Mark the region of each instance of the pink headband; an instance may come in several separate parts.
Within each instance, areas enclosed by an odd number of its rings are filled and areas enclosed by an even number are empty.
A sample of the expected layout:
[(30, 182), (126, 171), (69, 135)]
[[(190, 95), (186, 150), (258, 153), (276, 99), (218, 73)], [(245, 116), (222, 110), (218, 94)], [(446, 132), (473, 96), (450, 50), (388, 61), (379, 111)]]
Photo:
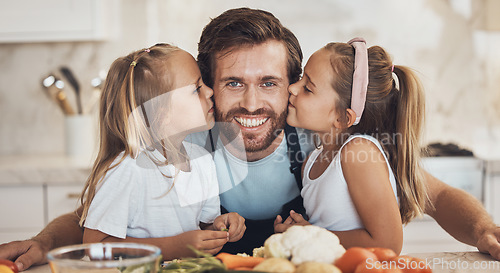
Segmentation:
[(366, 41), (362, 38), (357, 37), (352, 39), (347, 44), (352, 45), (355, 50), (355, 55), (354, 68), (352, 88), (351, 108), (356, 114), (356, 119), (353, 125), (357, 125), (360, 121), (365, 105), (367, 89), (368, 85), (368, 54), (366, 45)]

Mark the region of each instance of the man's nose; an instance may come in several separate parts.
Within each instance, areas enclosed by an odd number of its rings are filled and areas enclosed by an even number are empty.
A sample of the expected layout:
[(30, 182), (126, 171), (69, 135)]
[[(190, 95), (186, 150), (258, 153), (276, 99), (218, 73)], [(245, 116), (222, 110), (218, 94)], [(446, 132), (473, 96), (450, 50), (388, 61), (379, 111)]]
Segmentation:
[(262, 101), (259, 95), (259, 91), (257, 88), (253, 87), (249, 87), (244, 93), (243, 98), (241, 105), (244, 108), (250, 112), (254, 112), (262, 107), (261, 102)]

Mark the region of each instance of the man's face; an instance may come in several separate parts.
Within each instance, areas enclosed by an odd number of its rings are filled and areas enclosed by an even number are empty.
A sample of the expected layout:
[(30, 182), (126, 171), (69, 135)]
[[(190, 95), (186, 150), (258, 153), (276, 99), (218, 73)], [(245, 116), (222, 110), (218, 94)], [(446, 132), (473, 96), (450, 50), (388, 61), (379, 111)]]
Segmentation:
[(270, 146), (285, 126), (287, 112), (288, 96), (287, 51), (283, 43), (273, 40), (257, 45), (232, 48), (230, 53), (222, 52), (216, 54), (216, 66), (214, 76), (215, 119), (219, 122), (226, 122), (233, 126), (221, 126), (221, 133), (230, 139), (235, 137), (236, 132), (229, 127), (235, 127), (241, 130), (247, 152), (259, 152)]

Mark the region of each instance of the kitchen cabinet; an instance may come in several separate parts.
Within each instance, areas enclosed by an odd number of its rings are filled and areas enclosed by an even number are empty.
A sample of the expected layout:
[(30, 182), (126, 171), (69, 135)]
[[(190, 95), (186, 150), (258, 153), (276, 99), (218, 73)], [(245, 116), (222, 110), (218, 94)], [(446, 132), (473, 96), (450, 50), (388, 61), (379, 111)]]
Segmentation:
[(0, 11), (0, 42), (6, 43), (15, 42), (43, 42), (66, 41), (90, 41), (103, 40), (109, 38), (115, 32), (114, 28), (116, 20), (119, 0), (52, 0), (48, 1), (30, 0), (19, 0), (17, 1), (2, 1), (2, 8)]
[(37, 234), (51, 221), (60, 215), (74, 211), (79, 204), (78, 199), (91, 170), (90, 165), (63, 155), (31, 156), (21, 155), (0, 157), (0, 243), (29, 238)]
[(44, 185), (14, 186), (4, 186), (0, 185), (0, 217), (0, 243), (29, 238), (35, 235), (39, 232), (51, 221), (61, 215), (67, 213), (74, 211), (79, 205), (79, 199), (80, 193), (83, 188), (83, 184), (61, 185)]
[(47, 185), (47, 212), (46, 223), (48, 223), (59, 216), (73, 211), (78, 208), (80, 204), (79, 200), (80, 194), (83, 189), (83, 185)]
[[(485, 191), (485, 167), (486, 163), (482, 160), (474, 157), (465, 157), (458, 156), (454, 157), (434, 157), (424, 158), (422, 161), (424, 169), (437, 178), (446, 183), (452, 186), (466, 191), (478, 199), (484, 204), (486, 204)], [(470, 251), (477, 250), (476, 248), (462, 243), (456, 240), (443, 229), (439, 225), (436, 221), (429, 216), (425, 215), (424, 217), (415, 219), (403, 228), (404, 236), (402, 253), (414, 253), (444, 251)]]
[(500, 198), (497, 197), (500, 196), (500, 160), (496, 161), (492, 161), (488, 162), (487, 166), (486, 177), (486, 185), (488, 185), (488, 189), (486, 190), (486, 194), (488, 209), (491, 213), (494, 221), (497, 225), (500, 225)]
[(4, 242), (32, 237), (38, 233), (45, 225), (45, 221), (44, 217), (45, 213), (44, 198), (44, 190), (42, 185), (22, 185), (20, 186), (0, 186), (0, 243)]
[(437, 252), (450, 252), (473, 251), (477, 251), (477, 248), (459, 242), (450, 235), (435, 221), (429, 216), (425, 216), (421, 219), (416, 219), (403, 228), (404, 235), (402, 253), (414, 253)]
[(493, 175), (489, 178), (491, 181), (491, 191), (488, 193), (493, 196), (492, 197), (491, 199), (492, 203), (492, 209), (494, 222), (498, 225), (500, 225), (500, 198), (498, 198), (500, 195), (500, 172), (499, 174)]

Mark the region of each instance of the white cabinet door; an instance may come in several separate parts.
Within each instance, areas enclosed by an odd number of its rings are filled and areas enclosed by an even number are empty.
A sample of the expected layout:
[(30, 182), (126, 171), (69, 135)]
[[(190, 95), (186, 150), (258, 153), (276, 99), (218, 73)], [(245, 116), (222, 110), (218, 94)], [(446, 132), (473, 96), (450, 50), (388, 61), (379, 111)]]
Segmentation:
[(44, 217), (44, 194), (43, 185), (39, 186), (0, 186), (0, 243), (16, 240), (25, 239), (35, 235), (45, 226)]
[(403, 234), (404, 236), (402, 254), (415, 253), (436, 252), (473, 251), (477, 251), (477, 248), (459, 242), (450, 235), (434, 221), (431, 217), (426, 216), (422, 219), (414, 220), (404, 227)]
[(500, 223), (500, 197), (499, 199), (500, 193), (500, 173), (491, 173), (488, 175), (487, 182), (488, 186), (490, 187), (488, 192), (487, 193), (489, 198), (488, 201), (488, 205), (491, 207), (489, 208), (492, 212), (492, 216), (494, 221), (498, 226)]
[(80, 204), (79, 200), (80, 194), (83, 189), (83, 185), (77, 184), (79, 185), (47, 185), (47, 223), (51, 221), (61, 215), (64, 214), (75, 211), (75, 210)]
[[(450, 185), (464, 190), (468, 192), (478, 199), (483, 201), (484, 190), (483, 187), (483, 176), (484, 162), (474, 157), (432, 157), (422, 159), (423, 167), (431, 174), (437, 178)], [(402, 253), (442, 252), (445, 251), (473, 251), (477, 248), (459, 242), (450, 235), (431, 217), (426, 215), (423, 219), (415, 219), (404, 228), (404, 235)]]
[(14, 1), (2, 1), (0, 12), (0, 42), (39, 42), (62, 41), (77, 41), (100, 40), (108, 37), (112, 31), (110, 28), (115, 17), (116, 6), (119, 2), (115, 0), (47, 0), (43, 1), (37, 0), (18, 0)]

